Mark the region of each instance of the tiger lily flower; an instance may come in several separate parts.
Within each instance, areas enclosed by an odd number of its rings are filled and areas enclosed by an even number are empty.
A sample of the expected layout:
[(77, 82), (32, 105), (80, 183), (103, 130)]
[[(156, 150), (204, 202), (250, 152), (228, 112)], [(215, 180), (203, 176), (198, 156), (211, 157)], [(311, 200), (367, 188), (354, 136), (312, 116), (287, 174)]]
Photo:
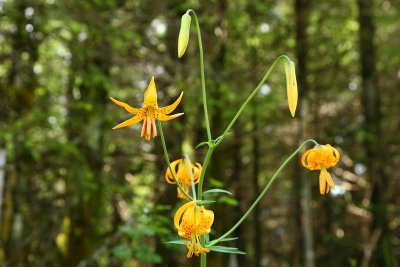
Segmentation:
[(327, 169), (336, 165), (340, 158), (340, 154), (335, 148), (328, 144), (326, 145), (320, 145), (308, 150), (302, 155), (301, 160), (302, 165), (306, 168), (310, 170), (320, 170), (319, 180), (320, 192), (323, 195), (328, 193), (330, 188), (334, 188), (335, 186), (333, 182), (332, 178)]
[[(185, 192), (189, 194), (189, 188), (192, 184), (190, 174), (190, 167), (192, 172), (193, 180), (194, 184), (198, 184), (202, 168), (201, 163), (189, 164), (188, 160), (178, 159), (180, 160), (173, 161), (170, 166), (172, 171), (172, 174), (169, 167), (165, 173), (165, 178), (167, 182), (171, 184), (175, 184), (173, 177), (175, 177), (181, 185)], [(178, 198), (187, 199), (186, 197), (179, 188), (177, 188), (178, 194)]]
[(113, 102), (119, 106), (123, 107), (127, 111), (135, 115), (135, 116), (123, 122), (112, 128), (112, 129), (116, 129), (129, 126), (137, 123), (143, 120), (143, 124), (141, 132), (141, 136), (148, 140), (157, 136), (157, 131), (155, 123), (156, 119), (162, 121), (167, 121), (179, 117), (185, 113), (179, 113), (172, 115), (167, 115), (175, 110), (175, 109), (181, 101), (183, 95), (183, 91), (176, 101), (172, 104), (168, 106), (164, 107), (158, 107), (157, 100), (157, 93), (155, 84), (153, 76), (145, 92), (144, 97), (144, 103), (142, 108), (135, 108), (123, 102), (117, 100), (111, 97), (110, 98)]
[(194, 253), (197, 257), (200, 254), (204, 255), (211, 250), (202, 247), (199, 237), (209, 233), (214, 220), (214, 215), (213, 211), (205, 209), (203, 205), (199, 207), (196, 205), (197, 201), (190, 201), (179, 208), (176, 212), (174, 218), (174, 224), (178, 231), (178, 235), (183, 238), (187, 239), (190, 241), (185, 240), (185, 244), (188, 249), (187, 257), (190, 258)]

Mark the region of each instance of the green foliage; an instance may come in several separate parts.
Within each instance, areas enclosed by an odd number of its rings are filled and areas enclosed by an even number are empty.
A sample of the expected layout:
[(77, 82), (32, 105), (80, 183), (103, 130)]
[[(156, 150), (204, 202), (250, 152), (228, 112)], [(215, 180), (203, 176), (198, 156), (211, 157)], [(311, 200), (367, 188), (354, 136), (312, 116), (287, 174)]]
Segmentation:
[[(135, 213), (135, 221), (131, 224), (120, 227), (119, 230), (123, 235), (120, 242), (116, 246), (112, 248), (112, 254), (122, 262), (131, 262), (133, 258), (139, 263), (161, 263), (162, 259), (160, 255), (156, 253), (150, 241), (155, 235), (164, 236), (170, 232), (168, 219), (155, 213), (154, 214), (140, 213)], [(155, 211), (165, 210), (165, 206), (154, 207)]]
[[(294, 59), (303, 51), (308, 52), (306, 80), (309, 88), (298, 88), (301, 105), (311, 117), (305, 124), (300, 116), (292, 120), (288, 116), (283, 68), (278, 68), (255, 98), (251, 109), (243, 113), (224, 144), (217, 149), (206, 175), (208, 190), (204, 192), (208, 203), (215, 211), (215, 224), (211, 237), (215, 238), (231, 226), (255, 198), (256, 182), (262, 186), (286, 153), (296, 146), (302, 132), (342, 147), (343, 161), (334, 173), (335, 179), (345, 194), (320, 200), (313, 191), (318, 185), (317, 177), (307, 173), (310, 184), (316, 266), (359, 265), (364, 257), (364, 247), (369, 244), (368, 222), (376, 204), (365, 171), (368, 156), (362, 142), (375, 138), (361, 127), (365, 120), (360, 96), (362, 92), (358, 13), (357, 1), (307, 1), (307, 47), (299, 47), (296, 30), (298, 12), (293, 1), (215, 1), (211, 3), (199, 1), (144, 1), (10, 0), (0, 2), (0, 148), (7, 151), (1, 209), (0, 262), (6, 266), (75, 266), (86, 261), (91, 266), (108, 266), (122, 264), (129, 266), (188, 266), (183, 250), (163, 250), (164, 241), (177, 239), (172, 224), (173, 212), (153, 203), (176, 204), (176, 190), (164, 181), (165, 165), (161, 158), (159, 138), (149, 144), (139, 138), (140, 125), (112, 132), (111, 127), (125, 118), (109, 101), (108, 96), (115, 96), (135, 106), (143, 100), (144, 82), (153, 74), (158, 77), (159, 100), (167, 104), (180, 89), (185, 91), (181, 110), (186, 113), (178, 122), (166, 125), (165, 132), (174, 158), (182, 154), (182, 139), (190, 147), (199, 144), (192, 152), (196, 162), (203, 162), (206, 135), (199, 118), (201, 114), (198, 50), (193, 32), (183, 61), (176, 58), (176, 44), (180, 17), (187, 8), (196, 9), (202, 26), (206, 65), (207, 93), (211, 104), (210, 116), (214, 139), (218, 136), (276, 57), (284, 52)], [(398, 187), (400, 105), (399, 84), (400, 0), (374, 2), (377, 89), (381, 96), (382, 143), (385, 147), (378, 163), (391, 180), (383, 193), (388, 206), (389, 233), (384, 258), (399, 258)], [(226, 238), (239, 248), (213, 247), (227, 253), (249, 252), (237, 258), (241, 266), (255, 266), (255, 221), (261, 229), (262, 260), (277, 266), (302, 264), (303, 235), (299, 222), (303, 217), (299, 203), (303, 203), (299, 170), (295, 165), (285, 173), (284, 181), (276, 183), (270, 196), (261, 203), (258, 218), (254, 215), (238, 232), (239, 240)], [(211, 252), (209, 258), (217, 265), (226, 266), (229, 259)], [(64, 251), (57, 245), (57, 236), (69, 238)], [(67, 229), (62, 229), (65, 219), (72, 225)], [(132, 217), (135, 221), (123, 226)], [(253, 154), (256, 146), (260, 155)], [(379, 257), (373, 256), (370, 265)], [(113, 239), (120, 232), (121, 238)]]

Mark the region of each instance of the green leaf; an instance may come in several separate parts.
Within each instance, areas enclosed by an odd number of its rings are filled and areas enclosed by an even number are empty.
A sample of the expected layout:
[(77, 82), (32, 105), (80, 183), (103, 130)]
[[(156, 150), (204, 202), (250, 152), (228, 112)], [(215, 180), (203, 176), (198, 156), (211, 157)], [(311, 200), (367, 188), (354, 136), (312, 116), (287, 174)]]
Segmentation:
[(219, 241), (220, 242), (224, 242), (231, 241), (239, 239), (238, 237), (234, 237), (230, 238), (225, 238)]
[(165, 242), (165, 244), (172, 244), (181, 245), (185, 245), (184, 241), (186, 240), (180, 239), (177, 240), (173, 240)]
[(220, 189), (211, 189), (206, 191), (205, 192), (204, 190), (203, 195), (211, 193), (223, 193), (227, 194), (232, 195), (232, 193), (226, 190)]
[(239, 202), (235, 199), (231, 197), (227, 196), (223, 196), (220, 198), (220, 202), (226, 203), (228, 205), (234, 206), (238, 206), (239, 204)]
[(131, 257), (132, 253), (132, 251), (128, 246), (124, 245), (120, 245), (112, 249), (112, 252), (117, 258), (122, 259), (127, 259)]
[(212, 246), (210, 247), (206, 247), (212, 251), (224, 253), (237, 254), (247, 254), (241, 251), (237, 248), (232, 247), (220, 246)]

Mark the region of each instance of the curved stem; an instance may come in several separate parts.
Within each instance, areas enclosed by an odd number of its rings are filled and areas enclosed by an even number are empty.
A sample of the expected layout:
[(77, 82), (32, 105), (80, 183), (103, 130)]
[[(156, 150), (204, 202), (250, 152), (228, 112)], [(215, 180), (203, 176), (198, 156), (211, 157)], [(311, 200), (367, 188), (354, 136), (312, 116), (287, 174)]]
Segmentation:
[(229, 132), (230, 130), (233, 126), (236, 121), (242, 113), (248, 104), (252, 99), (258, 92), (275, 67), (278, 62), (282, 59), (284, 59), (288, 61), (290, 61), (290, 59), (285, 55), (281, 55), (276, 59), (266, 73), (263, 78), (257, 86), (242, 105), (239, 110), (234, 117), (224, 132), (216, 143), (215, 145), (219, 145), (223, 140)]
[(190, 9), (186, 12), (188, 13), (192, 13), (195, 19), (196, 28), (198, 40), (200, 59), (200, 70), (201, 82), (202, 90), (203, 106), (206, 125), (208, 140), (208, 141), (212, 141), (208, 111), (207, 105), (206, 88), (205, 82), (204, 65), (204, 56), (202, 42), (200, 27), (196, 13), (191, 9)]
[(166, 146), (165, 139), (163, 133), (162, 126), (160, 121), (157, 121), (161, 139), (162, 143), (163, 150), (164, 152), (164, 156), (166, 160), (168, 167), (173, 178), (178, 187), (181, 191), (191, 202), (194, 199), (189, 195), (188, 195), (182, 187), (179, 182), (176, 178), (171, 166), (169, 158), (168, 153)]
[(303, 147), (305, 145), (310, 142), (314, 142), (317, 146), (318, 143), (314, 140), (312, 139), (308, 139), (299, 146), (282, 164), (275, 173), (265, 187), (261, 193), (246, 212), (234, 226), (224, 234), (220, 237), (218, 239), (214, 240), (208, 244), (208, 247), (216, 244), (221, 240), (230, 235), (236, 228), (240, 226), (253, 210), (257, 204), (258, 204), (268, 191), (271, 186), (281, 172), (288, 163)]

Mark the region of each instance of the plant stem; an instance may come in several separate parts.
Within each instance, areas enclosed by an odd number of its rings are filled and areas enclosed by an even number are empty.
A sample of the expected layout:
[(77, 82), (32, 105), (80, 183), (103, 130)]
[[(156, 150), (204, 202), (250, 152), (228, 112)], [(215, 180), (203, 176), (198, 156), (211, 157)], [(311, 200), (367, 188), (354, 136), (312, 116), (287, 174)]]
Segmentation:
[(200, 66), (200, 70), (201, 82), (202, 90), (203, 106), (206, 125), (208, 140), (208, 141), (212, 141), (208, 111), (207, 105), (206, 88), (205, 82), (204, 65), (204, 56), (202, 42), (200, 27), (196, 13), (191, 9), (190, 9), (186, 12), (188, 13), (192, 13), (195, 19), (196, 29), (197, 33), (199, 50), (200, 58), (200, 63), (199, 61)]
[(202, 200), (203, 189), (203, 185), (205, 173), (207, 168), (212, 154), (214, 150), (214, 146), (210, 146), (208, 149), (203, 165), (202, 170), (199, 181), (198, 188), (198, 199), (201, 200)]
[(200, 267), (206, 267), (207, 263), (206, 262), (206, 254), (202, 255), (200, 257)]
[(194, 181), (193, 174), (192, 165), (189, 157), (186, 153), (184, 156), (187, 161), (189, 168), (191, 184), (192, 189), (193, 199), (196, 200), (196, 193)]
[(193, 199), (190, 195), (189, 196), (182, 187), (179, 182), (176, 178), (172, 169), (170, 165), (171, 165), (170, 162), (167, 149), (166, 146), (165, 139), (163, 133), (162, 126), (160, 121), (157, 121), (161, 139), (162, 143), (163, 150), (164, 152), (164, 156), (166, 160), (169, 170), (174, 180), (178, 187), (181, 191), (191, 202)]
[(258, 204), (268, 191), (271, 186), (281, 172), (284, 168), (289, 162), (303, 147), (305, 145), (310, 142), (315, 142), (313, 143), (318, 144), (315, 140), (311, 139), (308, 139), (299, 146), (282, 164), (274, 174), (261, 193), (246, 212), (233, 227), (220, 237), (218, 239), (211, 241), (208, 245), (208, 247), (217, 244), (219, 241), (228, 236), (239, 226), (243, 223), (243, 222), (250, 214), (257, 204)]
[(236, 121), (242, 113), (248, 104), (252, 99), (258, 92), (275, 67), (278, 62), (282, 59), (284, 59), (288, 61), (290, 61), (290, 59), (285, 55), (281, 55), (276, 59), (266, 73), (263, 78), (257, 86), (242, 105), (239, 110), (234, 117), (224, 132), (216, 143), (216, 146), (220, 144), (229, 132), (230, 130), (233, 126)]

